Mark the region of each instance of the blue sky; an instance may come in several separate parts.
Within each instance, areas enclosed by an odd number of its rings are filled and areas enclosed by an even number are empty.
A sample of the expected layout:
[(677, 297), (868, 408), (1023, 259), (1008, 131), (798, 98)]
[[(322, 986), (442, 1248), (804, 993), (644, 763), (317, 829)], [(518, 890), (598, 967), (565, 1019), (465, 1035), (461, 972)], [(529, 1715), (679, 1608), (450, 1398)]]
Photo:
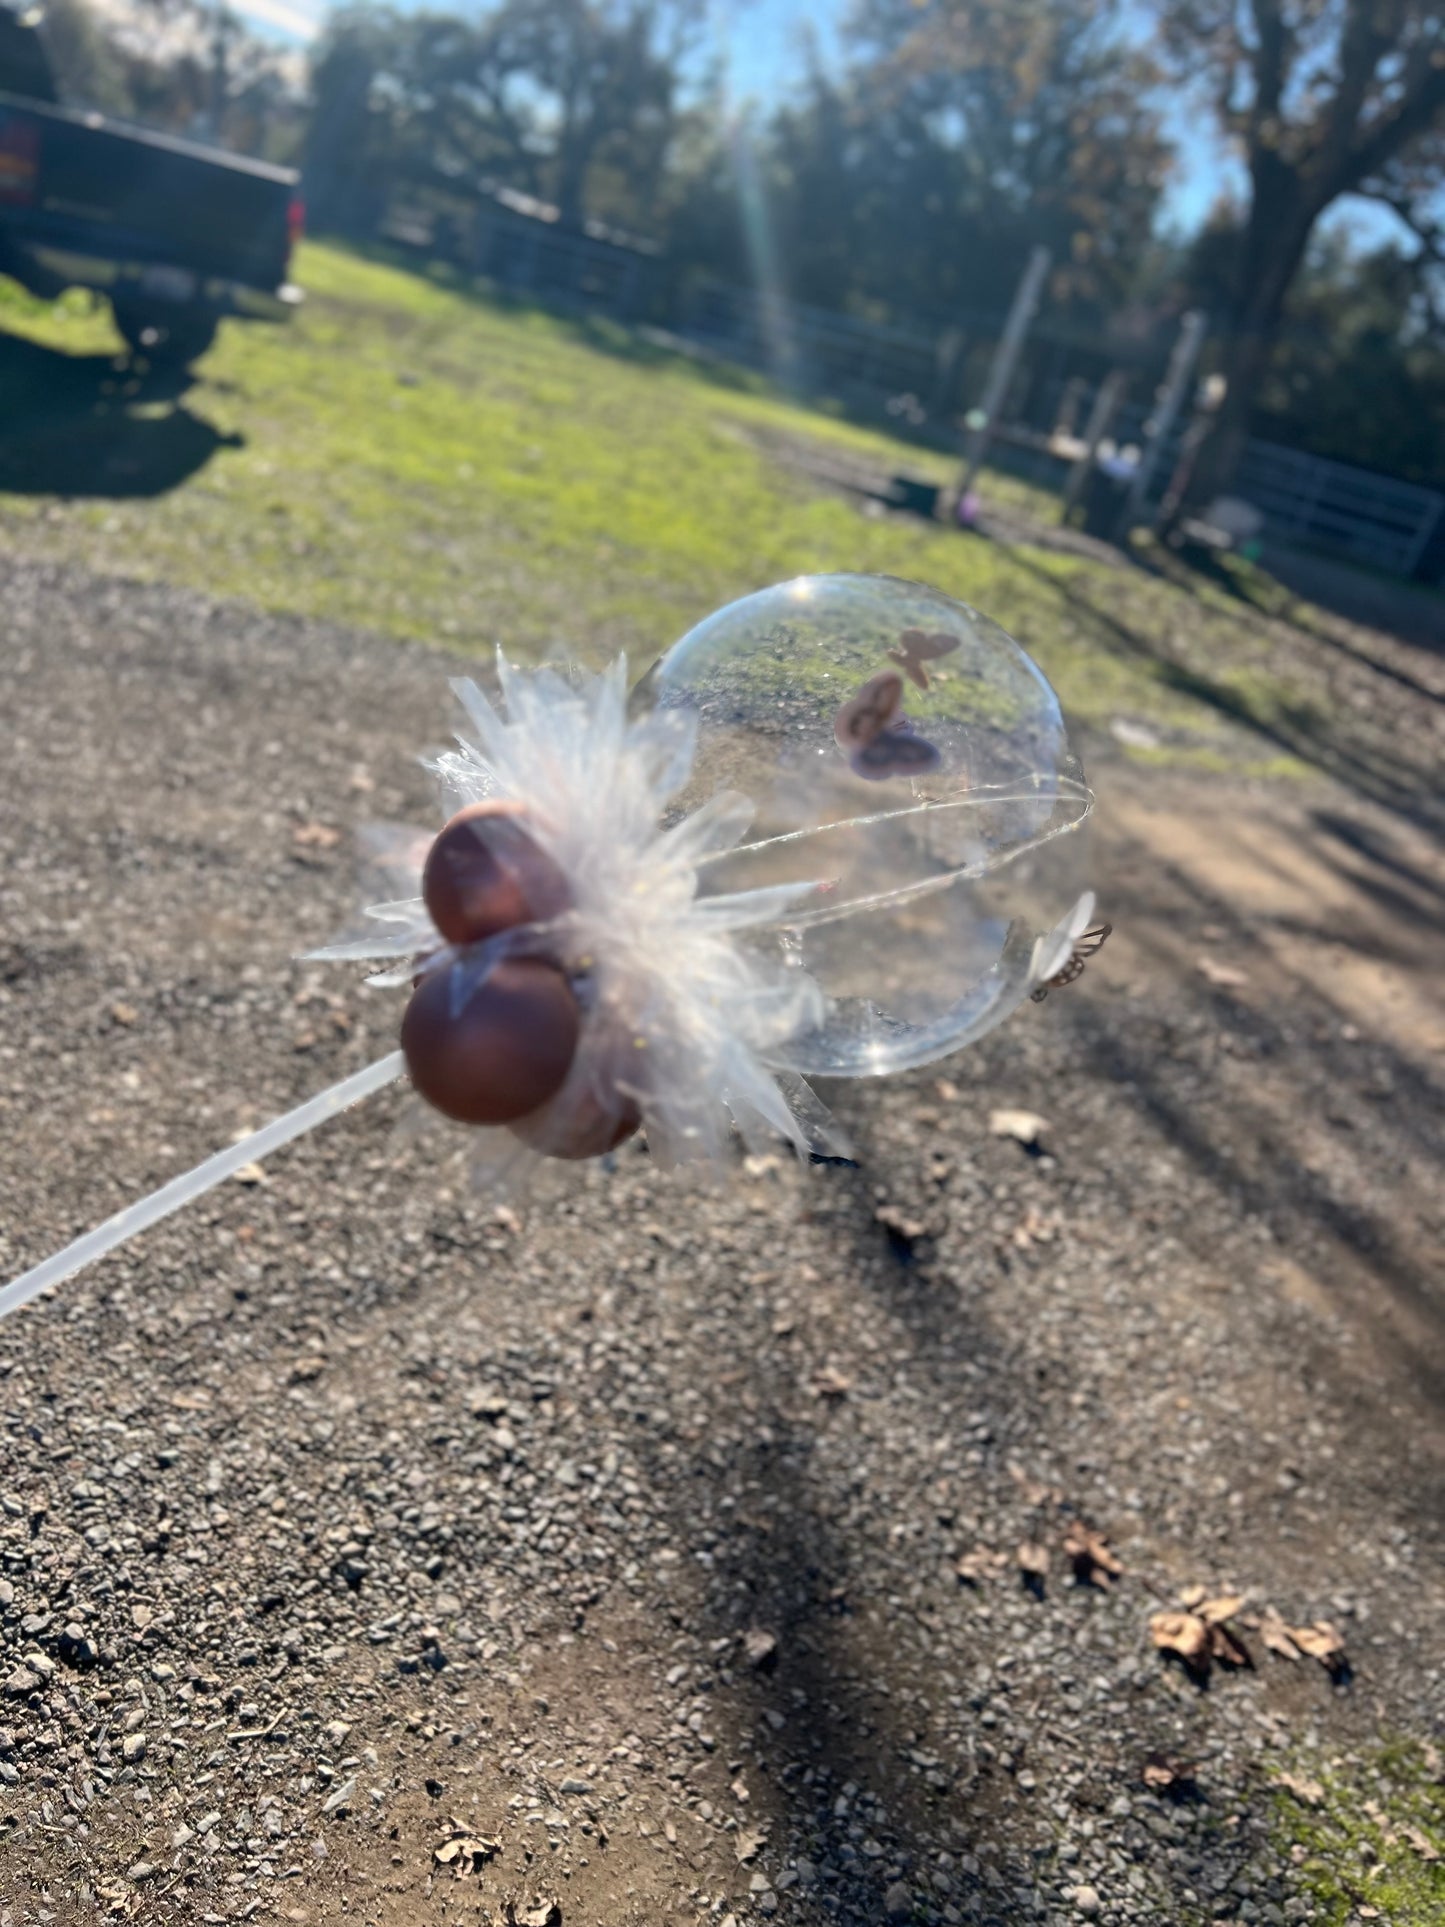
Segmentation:
[[(810, 26), (826, 59), (837, 54), (837, 27), (846, 9), (846, 0), (711, 0), (711, 29), (715, 44), (728, 54), (733, 86), (739, 95), (755, 95), (765, 101), (777, 98), (797, 71), (804, 32)], [(1198, 225), (1225, 184), (1240, 177), (1237, 165), (1192, 110), (1180, 113), (1182, 124), (1167, 129), (1178, 147), (1178, 163), (1163, 204), (1162, 220), (1170, 228), (1188, 231)], [(327, 10), (323, 0), (229, 0), (235, 11), (292, 44), (315, 36)], [(1385, 212), (1355, 202), (1339, 209), (1333, 219), (1346, 221), (1364, 238), (1376, 238), (1395, 225)], [(445, 5), (447, 0), (424, 0), (426, 4)], [(464, 10), (469, 0), (451, 0)]]

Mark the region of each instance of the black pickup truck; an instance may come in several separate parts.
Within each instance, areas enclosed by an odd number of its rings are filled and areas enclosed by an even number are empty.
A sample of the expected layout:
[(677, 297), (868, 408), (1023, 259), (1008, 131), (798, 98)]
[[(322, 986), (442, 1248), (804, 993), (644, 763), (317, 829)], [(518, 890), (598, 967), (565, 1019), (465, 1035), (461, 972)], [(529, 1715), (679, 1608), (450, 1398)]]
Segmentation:
[(291, 249), (300, 229), (301, 209), (294, 172), (59, 104), (36, 14), (21, 15), (0, 0), (0, 270), (46, 300), (73, 286), (94, 289), (109, 298), (118, 330), (132, 350), (155, 363), (185, 364), (206, 352), (223, 317), (283, 321), (302, 297), (286, 280)]

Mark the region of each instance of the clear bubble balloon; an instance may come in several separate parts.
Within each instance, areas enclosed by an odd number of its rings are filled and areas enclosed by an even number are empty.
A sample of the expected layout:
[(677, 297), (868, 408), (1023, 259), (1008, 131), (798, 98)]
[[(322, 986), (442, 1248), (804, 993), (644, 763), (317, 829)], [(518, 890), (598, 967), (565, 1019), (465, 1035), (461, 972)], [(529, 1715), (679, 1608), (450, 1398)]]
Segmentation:
[(1028, 995), (1087, 889), (1085, 831), (1093, 802), (1051, 686), (1023, 649), (986, 615), (924, 586), (882, 576), (828, 575), (797, 579), (736, 601), (702, 621), (659, 660), (634, 692), (633, 709), (692, 709), (699, 718), (698, 749), (688, 789), (674, 801), (681, 814), (724, 788), (743, 792), (755, 810), (743, 845), (703, 864), (703, 896), (795, 883), (811, 885), (779, 922), (747, 932), (746, 940), (812, 976), (827, 998), (826, 1015), (788, 1046), (788, 1062), (805, 1075), (886, 1074), (945, 1056), (996, 1026)]

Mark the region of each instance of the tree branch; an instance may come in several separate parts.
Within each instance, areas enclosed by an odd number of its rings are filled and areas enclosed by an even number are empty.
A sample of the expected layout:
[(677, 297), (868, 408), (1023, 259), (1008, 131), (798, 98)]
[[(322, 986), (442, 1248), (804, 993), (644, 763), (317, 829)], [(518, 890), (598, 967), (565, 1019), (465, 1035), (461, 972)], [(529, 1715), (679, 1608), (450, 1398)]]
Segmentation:
[(1250, 137), (1253, 142), (1258, 128), (1278, 114), (1291, 50), (1291, 36), (1285, 20), (1281, 0), (1251, 0), (1251, 7), (1258, 43), (1252, 60), (1255, 88), (1255, 97), (1250, 116)]
[(1445, 269), (1445, 224), (1436, 223), (1421, 215), (1408, 195), (1384, 185), (1364, 186), (1356, 190), (1361, 197), (1387, 207), (1419, 243), (1421, 269), (1415, 278), (1433, 330), (1445, 333), (1445, 303), (1426, 269), (1431, 266)]
[(1405, 88), (1395, 108), (1377, 120), (1349, 150), (1344, 159), (1344, 177), (1334, 192), (1343, 192), (1376, 174), (1414, 139), (1427, 132), (1445, 116), (1445, 65), (1435, 65), (1432, 50), (1421, 48), (1407, 70)]
[(1306, 167), (1318, 192), (1332, 199), (1339, 193), (1358, 130), (1358, 122), (1379, 62), (1394, 46), (1394, 37), (1385, 23), (1376, 0), (1350, 0), (1339, 43), (1340, 81), (1323, 121), (1318, 148)]

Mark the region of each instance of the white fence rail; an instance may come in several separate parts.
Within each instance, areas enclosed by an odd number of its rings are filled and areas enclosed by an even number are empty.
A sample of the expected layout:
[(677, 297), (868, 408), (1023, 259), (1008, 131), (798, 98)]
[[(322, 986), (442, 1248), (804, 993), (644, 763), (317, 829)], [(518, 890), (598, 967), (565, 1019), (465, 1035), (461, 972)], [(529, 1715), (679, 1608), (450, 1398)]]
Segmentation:
[(1253, 438), (1249, 442), (1238, 478), (1238, 491), (1265, 515), (1267, 529), (1286, 541), (1331, 552), (1402, 577), (1413, 576), (1445, 521), (1445, 494)]

